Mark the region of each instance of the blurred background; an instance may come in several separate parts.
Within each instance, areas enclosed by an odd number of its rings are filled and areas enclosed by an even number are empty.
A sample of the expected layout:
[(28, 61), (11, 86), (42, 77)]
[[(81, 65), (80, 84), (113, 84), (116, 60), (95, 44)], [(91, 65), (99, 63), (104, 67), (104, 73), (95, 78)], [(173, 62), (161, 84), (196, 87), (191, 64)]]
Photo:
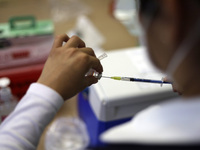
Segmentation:
[[(136, 25), (135, 20), (135, 7), (133, 4), (133, 0), (0, 0), (0, 77), (7, 77), (11, 80), (10, 86), (13, 94), (16, 98), (19, 101), (31, 83), (37, 81), (49, 52), (55, 35), (66, 33), (70, 36), (75, 34), (81, 37), (86, 43), (86, 45), (92, 47), (96, 53), (102, 53), (102, 51), (109, 51), (124, 48), (138, 46), (137, 31), (135, 28)], [(76, 96), (65, 103), (55, 118), (63, 116), (70, 116), (72, 117), (77, 116), (76, 101), (77, 97)], [(44, 150), (44, 140), (47, 127), (41, 138), (38, 146), (38, 150)]]

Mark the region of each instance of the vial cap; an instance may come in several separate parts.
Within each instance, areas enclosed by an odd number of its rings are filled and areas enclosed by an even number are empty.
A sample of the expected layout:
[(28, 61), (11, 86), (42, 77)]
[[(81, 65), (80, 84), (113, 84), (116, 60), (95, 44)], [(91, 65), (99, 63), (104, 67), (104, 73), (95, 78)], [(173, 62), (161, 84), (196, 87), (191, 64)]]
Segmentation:
[(6, 77), (2, 77), (4, 78), (0, 78), (0, 87), (3, 88), (8, 87), (10, 83), (10, 79)]

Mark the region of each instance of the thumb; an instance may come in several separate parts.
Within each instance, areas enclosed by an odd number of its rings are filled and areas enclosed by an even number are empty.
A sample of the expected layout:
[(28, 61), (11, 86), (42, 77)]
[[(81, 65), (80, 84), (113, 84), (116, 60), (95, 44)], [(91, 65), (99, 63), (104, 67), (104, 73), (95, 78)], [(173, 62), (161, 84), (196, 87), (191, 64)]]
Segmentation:
[(89, 86), (98, 82), (98, 79), (93, 76), (86, 76), (83, 82), (85, 82), (82, 84), (86, 87)]

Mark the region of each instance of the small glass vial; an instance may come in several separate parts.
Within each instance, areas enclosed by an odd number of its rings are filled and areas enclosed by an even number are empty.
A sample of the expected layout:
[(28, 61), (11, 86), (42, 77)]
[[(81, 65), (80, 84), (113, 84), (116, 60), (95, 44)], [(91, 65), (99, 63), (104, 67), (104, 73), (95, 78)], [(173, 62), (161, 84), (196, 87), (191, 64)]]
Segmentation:
[(10, 79), (5, 77), (1, 78), (0, 79), (0, 125), (1, 123), (14, 109), (18, 102), (18, 99), (12, 95), (12, 94), (11, 90), (9, 86), (10, 82)]

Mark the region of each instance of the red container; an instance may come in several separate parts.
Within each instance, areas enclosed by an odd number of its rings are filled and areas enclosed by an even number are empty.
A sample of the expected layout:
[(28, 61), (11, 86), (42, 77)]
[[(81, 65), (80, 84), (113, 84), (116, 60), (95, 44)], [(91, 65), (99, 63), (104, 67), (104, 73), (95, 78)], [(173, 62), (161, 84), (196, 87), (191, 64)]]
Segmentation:
[(10, 69), (0, 70), (0, 77), (8, 77), (11, 81), (10, 88), (11, 86), (12, 92), (12, 93), (20, 99), (26, 92), (31, 83), (36, 82), (38, 79), (42, 71), (44, 64), (33, 64), (35, 65), (30, 65), (22, 67), (12, 68)]

